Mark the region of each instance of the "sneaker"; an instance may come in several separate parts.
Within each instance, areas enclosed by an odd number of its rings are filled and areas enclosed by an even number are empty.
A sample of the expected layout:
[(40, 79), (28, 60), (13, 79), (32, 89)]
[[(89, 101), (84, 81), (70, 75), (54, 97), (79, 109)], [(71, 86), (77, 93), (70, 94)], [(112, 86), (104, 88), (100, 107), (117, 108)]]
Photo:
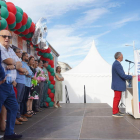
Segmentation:
[(12, 135), (4, 135), (4, 140), (10, 140), (15, 139), (13, 140), (18, 139), (19, 139), (23, 136), (22, 135), (18, 135), (15, 133)]
[(124, 116), (118, 113), (116, 114), (111, 115), (114, 117), (122, 117)]
[(125, 115), (125, 114), (119, 111), (119, 114), (124, 115)]

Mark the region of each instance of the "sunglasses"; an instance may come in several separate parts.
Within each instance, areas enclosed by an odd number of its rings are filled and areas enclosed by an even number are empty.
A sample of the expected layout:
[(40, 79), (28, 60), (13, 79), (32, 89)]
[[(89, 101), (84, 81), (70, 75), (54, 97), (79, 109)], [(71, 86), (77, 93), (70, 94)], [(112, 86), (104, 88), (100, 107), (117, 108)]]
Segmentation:
[(7, 38), (8, 36), (8, 39), (12, 39), (12, 36), (2, 35), (0, 35), (1, 36), (4, 38)]

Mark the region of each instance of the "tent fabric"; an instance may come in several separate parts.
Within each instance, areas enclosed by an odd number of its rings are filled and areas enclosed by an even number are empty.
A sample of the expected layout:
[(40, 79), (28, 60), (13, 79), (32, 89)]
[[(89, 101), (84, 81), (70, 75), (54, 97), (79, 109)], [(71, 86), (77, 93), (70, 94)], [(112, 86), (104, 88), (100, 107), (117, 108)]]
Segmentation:
[(93, 40), (92, 46), (88, 54), (84, 60), (76, 67), (62, 74), (65, 80), (64, 79), (63, 86), (63, 102), (66, 102), (65, 94), (66, 90), (65, 91), (65, 86), (67, 87), (68, 95), (69, 95), (70, 103), (84, 103), (84, 86), (85, 84), (86, 98), (86, 102), (89, 103), (107, 103), (111, 106), (112, 106), (114, 93), (113, 92), (111, 89), (111, 65), (106, 62), (101, 56), (97, 50), (95, 46), (95, 44)]

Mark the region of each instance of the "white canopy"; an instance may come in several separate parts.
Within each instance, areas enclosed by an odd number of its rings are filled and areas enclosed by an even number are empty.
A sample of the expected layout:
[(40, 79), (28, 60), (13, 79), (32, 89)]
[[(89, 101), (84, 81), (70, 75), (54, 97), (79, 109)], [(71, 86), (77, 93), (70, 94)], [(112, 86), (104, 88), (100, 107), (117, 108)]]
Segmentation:
[[(84, 86), (85, 84), (86, 94), (86, 99), (87, 103), (107, 103), (111, 105), (112, 106), (114, 92), (111, 90), (111, 65), (110, 65), (104, 60), (96, 49), (94, 41), (93, 40), (92, 46), (88, 54), (84, 60), (76, 67), (69, 71), (65, 73), (63, 73), (64, 80), (63, 93), (65, 93), (65, 86), (66, 84), (69, 96), (69, 98), (71, 103), (84, 103)], [(64, 99), (63, 102), (65, 102), (66, 101), (65, 96), (65, 94), (63, 94)]]

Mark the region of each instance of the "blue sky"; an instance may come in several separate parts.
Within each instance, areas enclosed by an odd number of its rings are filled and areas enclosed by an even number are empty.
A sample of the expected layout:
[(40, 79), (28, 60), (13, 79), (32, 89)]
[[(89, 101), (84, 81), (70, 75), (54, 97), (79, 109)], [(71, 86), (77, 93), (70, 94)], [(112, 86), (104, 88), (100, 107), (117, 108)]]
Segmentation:
[[(124, 59), (128, 59), (133, 61), (133, 48), (129, 46), (126, 47), (125, 44), (133, 44), (134, 40), (136, 48), (140, 48), (140, 7), (139, 9), (140, 4), (140, 0), (79, 0), (23, 0), (25, 1), (17, 0), (9, 0), (16, 5), (20, 7), (32, 18), (34, 22), (37, 22), (40, 17), (46, 17), (48, 20), (48, 41), (60, 55), (59, 60), (68, 63), (70, 66), (74, 67), (80, 63), (84, 59), (88, 52), (91, 46), (92, 41), (95, 40), (96, 47), (103, 58), (110, 64), (112, 64), (114, 60), (114, 53), (118, 51), (122, 52), (124, 55)], [(121, 63), (124, 67), (125, 71), (127, 71), (128, 64), (124, 61)]]

